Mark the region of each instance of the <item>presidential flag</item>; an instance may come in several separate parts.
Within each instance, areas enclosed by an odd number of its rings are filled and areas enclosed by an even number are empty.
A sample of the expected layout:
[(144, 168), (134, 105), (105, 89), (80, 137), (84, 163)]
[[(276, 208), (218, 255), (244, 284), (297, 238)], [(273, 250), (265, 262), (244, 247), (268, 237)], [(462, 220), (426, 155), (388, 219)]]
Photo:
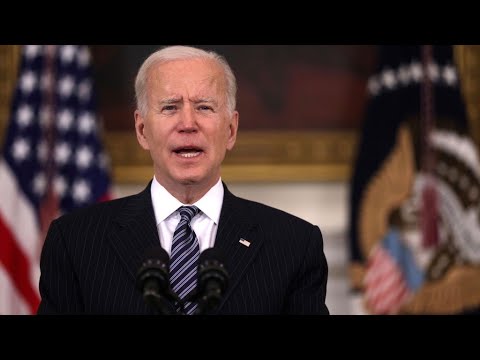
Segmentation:
[(465, 104), (461, 89), (461, 80), (454, 59), (453, 46), (381, 46), (379, 50), (378, 67), (368, 82), (369, 99), (351, 182), (350, 201), (350, 271), (352, 287), (362, 306), (360, 313), (375, 314), (449, 314), (470, 312), (480, 308), (480, 188), (480, 163), (477, 148), (471, 138)]
[(88, 46), (72, 45), (27, 45), (21, 47), (21, 56), (17, 83), (10, 112), (10, 116), (0, 160), (0, 182), (2, 193), (0, 200), (0, 314), (34, 314), (40, 302), (38, 287), (40, 254), (50, 221), (62, 214), (92, 203), (109, 199), (111, 183), (108, 157), (102, 144), (99, 119), (96, 110), (96, 100), (92, 76), (91, 55)]

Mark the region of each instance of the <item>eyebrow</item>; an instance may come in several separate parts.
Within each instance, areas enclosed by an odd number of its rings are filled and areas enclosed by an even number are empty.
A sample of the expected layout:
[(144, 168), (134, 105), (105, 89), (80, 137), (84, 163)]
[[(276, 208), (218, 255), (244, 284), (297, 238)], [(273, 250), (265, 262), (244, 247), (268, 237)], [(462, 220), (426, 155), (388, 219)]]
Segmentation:
[(172, 104), (180, 102), (182, 99), (182, 97), (172, 97), (168, 98), (162, 99), (159, 101), (159, 104)]
[[(191, 98), (193, 99), (189, 100), (195, 104), (204, 103), (210, 103), (218, 106), (218, 102), (213, 98), (209, 97), (203, 98), (204, 97), (199, 97), (197, 98)], [(158, 103), (161, 105), (165, 105), (176, 104), (182, 101), (183, 97), (179, 96), (177, 97), (172, 97), (161, 99)]]
[(217, 105), (217, 101), (213, 98), (208, 98), (210, 97), (205, 98), (199, 97), (200, 98), (195, 98), (191, 99), (192, 102), (196, 104), (201, 103), (214, 103), (212, 104)]

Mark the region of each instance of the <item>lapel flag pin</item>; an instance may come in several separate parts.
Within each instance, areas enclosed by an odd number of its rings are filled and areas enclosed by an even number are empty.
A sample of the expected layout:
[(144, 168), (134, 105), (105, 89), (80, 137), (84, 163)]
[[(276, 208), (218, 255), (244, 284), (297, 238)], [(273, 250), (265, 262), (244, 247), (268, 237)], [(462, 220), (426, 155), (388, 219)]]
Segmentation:
[(241, 243), (241, 244), (247, 247), (248, 247), (250, 246), (250, 242), (242, 238), (238, 241)]

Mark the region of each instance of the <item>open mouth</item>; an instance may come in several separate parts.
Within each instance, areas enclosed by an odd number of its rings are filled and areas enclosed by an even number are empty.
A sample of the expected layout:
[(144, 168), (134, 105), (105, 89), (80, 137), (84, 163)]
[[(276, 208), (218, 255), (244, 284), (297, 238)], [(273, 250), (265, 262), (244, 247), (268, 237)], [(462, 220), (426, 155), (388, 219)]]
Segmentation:
[(175, 149), (174, 148), (174, 153), (175, 153), (181, 157), (184, 158), (194, 158), (198, 156), (202, 153), (203, 153), (203, 150), (197, 147), (183, 147)]

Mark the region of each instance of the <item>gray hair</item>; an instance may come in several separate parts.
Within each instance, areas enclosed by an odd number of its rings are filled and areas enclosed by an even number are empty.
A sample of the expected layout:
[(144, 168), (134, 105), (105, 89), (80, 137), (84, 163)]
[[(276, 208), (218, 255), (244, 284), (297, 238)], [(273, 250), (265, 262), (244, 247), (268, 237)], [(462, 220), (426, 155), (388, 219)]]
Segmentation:
[(224, 57), (213, 51), (207, 51), (197, 48), (185, 46), (168, 46), (153, 53), (144, 61), (138, 71), (135, 82), (135, 96), (138, 110), (144, 117), (148, 111), (147, 96), (146, 92), (147, 74), (151, 66), (158, 63), (162, 63), (174, 60), (192, 59), (196, 58), (205, 59), (210, 59), (215, 61), (220, 65), (224, 72), (227, 88), (227, 108), (231, 115), (236, 108), (236, 99), (237, 85), (235, 76), (231, 68)]

